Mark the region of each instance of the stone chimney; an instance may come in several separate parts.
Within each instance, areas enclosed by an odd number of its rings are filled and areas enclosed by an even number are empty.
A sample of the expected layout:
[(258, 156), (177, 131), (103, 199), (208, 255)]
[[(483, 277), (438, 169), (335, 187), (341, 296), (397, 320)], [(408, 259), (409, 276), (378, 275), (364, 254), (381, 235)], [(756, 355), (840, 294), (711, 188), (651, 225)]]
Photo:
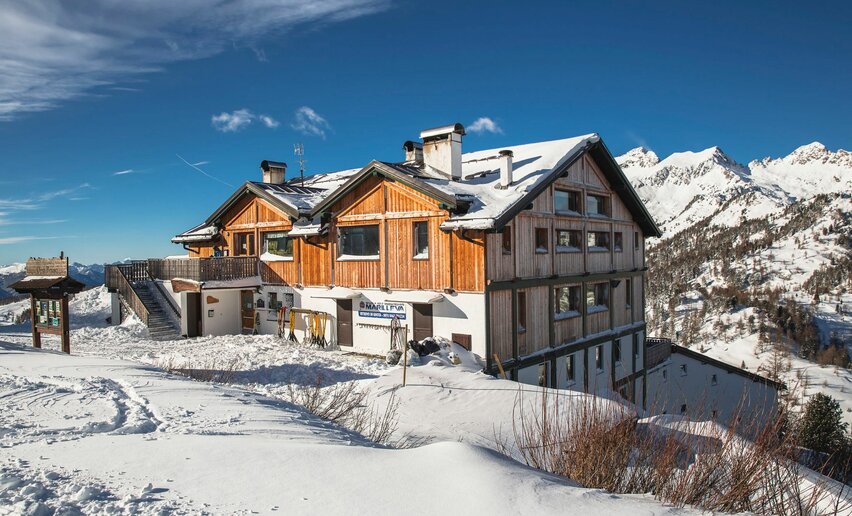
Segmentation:
[(403, 146), (405, 153), (405, 162), (412, 163), (419, 165), (423, 165), (423, 143), (411, 141), (406, 141)]
[(508, 188), (513, 182), (513, 150), (499, 150), (500, 172), (500, 187), (504, 189)]
[(265, 160), (262, 161), (260, 166), (262, 171), (262, 182), (269, 184), (283, 184), (285, 181), (285, 175), (287, 164), (283, 162), (278, 162)]
[(462, 165), (461, 161), (462, 149), (462, 137), (465, 133), (464, 127), (459, 123), (425, 130), (421, 132), (420, 136), (423, 141), (423, 156), (425, 167), (449, 179), (456, 181), (460, 180), (462, 176)]

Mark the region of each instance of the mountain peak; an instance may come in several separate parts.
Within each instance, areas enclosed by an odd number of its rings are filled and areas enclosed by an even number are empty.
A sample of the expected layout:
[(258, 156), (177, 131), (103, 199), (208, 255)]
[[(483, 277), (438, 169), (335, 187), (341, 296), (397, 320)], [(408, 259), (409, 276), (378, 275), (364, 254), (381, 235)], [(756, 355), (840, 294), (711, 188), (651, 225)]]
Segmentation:
[(659, 157), (651, 150), (643, 146), (639, 146), (616, 158), (616, 160), (623, 168), (634, 167), (649, 168), (654, 166), (660, 162)]

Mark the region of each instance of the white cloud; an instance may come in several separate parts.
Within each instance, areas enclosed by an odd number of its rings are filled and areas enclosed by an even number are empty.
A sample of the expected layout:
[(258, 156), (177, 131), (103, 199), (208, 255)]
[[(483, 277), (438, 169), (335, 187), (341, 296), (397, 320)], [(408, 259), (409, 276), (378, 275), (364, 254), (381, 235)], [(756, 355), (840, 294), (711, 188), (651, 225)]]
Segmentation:
[(40, 237), (34, 236), (17, 236), (13, 237), (8, 237), (0, 238), (0, 245), (8, 245), (15, 244), (28, 241), (41, 240), (48, 240), (62, 238), (70, 238), (70, 236), (61, 237), (57, 236)]
[(291, 125), (292, 128), (304, 134), (318, 136), (324, 139), (326, 135), (325, 131), (332, 129), (327, 120), (311, 108), (307, 106), (303, 106), (296, 110), (294, 122)]
[(276, 128), (281, 124), (277, 120), (267, 115), (259, 115), (258, 118), (266, 127), (271, 128)]
[(91, 94), (96, 88), (115, 88), (145, 73), (161, 70), (170, 63), (213, 56), (230, 48), (249, 48), (262, 60), (265, 55), (259, 44), (306, 25), (338, 22), (378, 12), (388, 7), (389, 0), (151, 0), (89, 0), (85, 2), (61, 2), (54, 0), (29, 0), (25, 2), (0, 2), (0, 120), (10, 120), (24, 113), (52, 109), (64, 101)]
[(124, 169), (126, 170), (121, 170), (113, 173), (112, 175), (117, 176), (132, 174), (135, 171), (132, 169)]
[(211, 122), (214, 128), (222, 132), (236, 132), (245, 128), (253, 122), (257, 120), (268, 128), (273, 129), (279, 126), (279, 122), (270, 116), (265, 114), (256, 115), (250, 110), (244, 108), (233, 111), (232, 113), (223, 112), (218, 115), (211, 116)]
[(488, 117), (480, 117), (468, 126), (466, 127), (466, 131), (479, 134), (482, 133), (487, 133), (502, 134), (503, 132), (502, 128), (495, 121)]
[(223, 112), (218, 115), (211, 116), (211, 122), (214, 128), (222, 132), (235, 132), (247, 127), (252, 121), (254, 116), (248, 109), (240, 109), (229, 113)]

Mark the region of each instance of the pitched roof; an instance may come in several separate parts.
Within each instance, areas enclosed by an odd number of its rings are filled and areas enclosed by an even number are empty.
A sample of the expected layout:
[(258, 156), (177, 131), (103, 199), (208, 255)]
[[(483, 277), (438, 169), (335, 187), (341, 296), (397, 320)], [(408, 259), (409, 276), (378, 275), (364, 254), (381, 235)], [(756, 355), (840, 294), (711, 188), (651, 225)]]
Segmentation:
[[(462, 153), (462, 179), (454, 182), (412, 162), (392, 163), (373, 160), (366, 167), (310, 176), (302, 183), (298, 178), (282, 184), (247, 182), (208, 218), (205, 225), (213, 224), (244, 195), (251, 193), (263, 198), (295, 219), (302, 217), (313, 218), (320, 214), (373, 173), (380, 173), (432, 197), (453, 211), (441, 227), (449, 230), (464, 229), (499, 230), (528, 205), (585, 153), (590, 154), (647, 236), (658, 237), (662, 233), (599, 136), (594, 133), (571, 138)], [(499, 150), (513, 151), (513, 183), (507, 188), (499, 190)]]

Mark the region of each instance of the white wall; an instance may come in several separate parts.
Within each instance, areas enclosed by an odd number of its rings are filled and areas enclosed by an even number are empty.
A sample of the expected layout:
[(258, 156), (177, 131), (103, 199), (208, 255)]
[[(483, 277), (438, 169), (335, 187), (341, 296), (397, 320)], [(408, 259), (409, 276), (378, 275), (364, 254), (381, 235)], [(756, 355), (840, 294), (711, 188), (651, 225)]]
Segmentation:
[[(206, 336), (211, 335), (241, 334), (240, 289), (230, 289), (228, 290), (202, 290), (202, 334)], [(215, 303), (207, 303), (210, 296), (219, 301)], [(213, 317), (208, 316), (210, 310), (213, 310)]]
[[(649, 372), (647, 379), (648, 413), (653, 414), (665, 413), (677, 415), (681, 414), (682, 405), (686, 405), (688, 416), (694, 420), (707, 420), (713, 418), (713, 411), (716, 411), (716, 420), (724, 424), (729, 424), (737, 413), (746, 424), (754, 420), (767, 421), (777, 413), (777, 392), (775, 388), (743, 376), (679, 353), (673, 353), (670, 359)], [(681, 366), (686, 366), (686, 375), (682, 373)], [(712, 377), (716, 374), (716, 384), (713, 386)], [(667, 380), (663, 380), (663, 371), (667, 372)]]

